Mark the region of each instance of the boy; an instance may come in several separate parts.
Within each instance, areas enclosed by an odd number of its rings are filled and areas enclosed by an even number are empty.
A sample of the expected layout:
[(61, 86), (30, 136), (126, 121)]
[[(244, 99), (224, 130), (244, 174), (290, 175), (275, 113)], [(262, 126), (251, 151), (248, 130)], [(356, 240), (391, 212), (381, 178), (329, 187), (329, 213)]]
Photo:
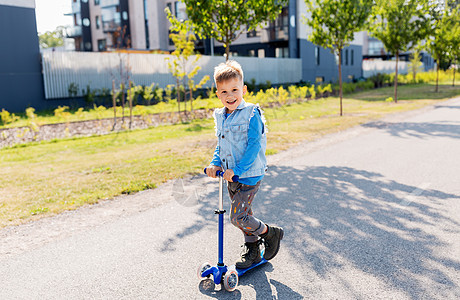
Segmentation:
[[(218, 141), (211, 164), (207, 169), (207, 175), (215, 179), (217, 170), (225, 170), (223, 177), (228, 182), (227, 187), (232, 202), (230, 215), (231, 223), (243, 232), (245, 241), (244, 248), (240, 259), (236, 264), (237, 268), (247, 268), (261, 260), (259, 236), (265, 246), (264, 259), (271, 260), (278, 252), (284, 233), (282, 228), (274, 226), (269, 226), (254, 217), (251, 207), (252, 202), (267, 169), (265, 156), (266, 146), (266, 138), (264, 121), (262, 113), (258, 106), (245, 102), (243, 98), (247, 91), (247, 87), (243, 82), (243, 72), (241, 67), (235, 60), (220, 64), (215, 68), (214, 77), (217, 88), (216, 94), (225, 107), (215, 110), (214, 115), (216, 126), (216, 134)], [(232, 182), (232, 176), (239, 175), (239, 183)]]

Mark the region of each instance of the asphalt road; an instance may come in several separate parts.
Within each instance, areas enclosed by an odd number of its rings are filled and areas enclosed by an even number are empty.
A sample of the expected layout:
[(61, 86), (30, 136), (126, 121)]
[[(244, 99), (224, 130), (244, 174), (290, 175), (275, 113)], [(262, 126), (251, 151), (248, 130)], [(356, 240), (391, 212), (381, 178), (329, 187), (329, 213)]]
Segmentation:
[[(217, 181), (202, 176), (166, 184), (158, 189), (141, 193), (37, 222), (0, 231), (0, 299), (313, 299), (460, 299), (460, 97), (416, 112), (405, 113), (361, 126), (308, 143), (270, 157), (270, 169), (254, 202), (254, 213), (267, 223), (284, 226), (285, 238), (278, 256), (268, 263), (244, 275), (236, 291), (230, 294), (208, 280), (200, 282), (196, 277), (196, 268), (203, 262), (217, 263), (217, 219), (213, 212), (217, 205)], [(226, 220), (224, 261), (232, 265), (239, 255), (243, 236)]]

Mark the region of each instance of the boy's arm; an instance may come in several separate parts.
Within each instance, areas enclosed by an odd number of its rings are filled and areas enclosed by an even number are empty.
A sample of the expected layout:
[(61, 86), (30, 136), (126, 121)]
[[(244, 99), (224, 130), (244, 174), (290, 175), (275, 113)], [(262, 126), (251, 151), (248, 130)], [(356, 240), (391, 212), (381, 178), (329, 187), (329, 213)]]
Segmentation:
[(217, 166), (221, 167), (220, 153), (219, 149), (219, 145), (217, 145), (214, 152), (212, 161), (211, 161), (210, 165)]
[(261, 140), (264, 128), (263, 127), (264, 125), (262, 121), (259, 109), (255, 108), (254, 115), (251, 119), (249, 124), (248, 135), (248, 144), (245, 152), (241, 160), (233, 170), (234, 174), (240, 176), (244, 173), (250, 168), (257, 156), (261, 148)]

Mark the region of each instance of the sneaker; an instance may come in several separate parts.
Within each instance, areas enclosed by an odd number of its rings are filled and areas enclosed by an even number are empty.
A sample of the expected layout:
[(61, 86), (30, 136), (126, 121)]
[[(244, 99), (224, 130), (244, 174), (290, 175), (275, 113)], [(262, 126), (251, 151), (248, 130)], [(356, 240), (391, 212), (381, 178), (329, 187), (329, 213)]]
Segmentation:
[(280, 245), (280, 241), (283, 239), (284, 234), (284, 230), (280, 227), (272, 226), (268, 226), (267, 224), (268, 229), (266, 233), (259, 236), (261, 239), (262, 237), (265, 247), (264, 258), (267, 260), (274, 258), (277, 254), (279, 250)]
[(247, 242), (242, 246), (244, 247), (240, 259), (235, 265), (237, 268), (244, 269), (250, 267), (252, 264), (257, 263), (261, 261), (261, 255), (259, 246), (259, 242), (253, 242), (251, 243)]

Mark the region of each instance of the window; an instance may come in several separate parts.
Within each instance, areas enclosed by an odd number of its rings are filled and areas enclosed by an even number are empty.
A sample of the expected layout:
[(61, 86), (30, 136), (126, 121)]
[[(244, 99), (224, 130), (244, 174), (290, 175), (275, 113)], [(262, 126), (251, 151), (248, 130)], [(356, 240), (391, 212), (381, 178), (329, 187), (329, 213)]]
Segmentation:
[(316, 65), (320, 65), (320, 49), (319, 47), (315, 47), (315, 57)]
[(381, 55), (385, 54), (384, 46), (382, 42), (378, 40), (375, 39), (369, 40), (368, 49), (368, 54), (371, 55)]
[(351, 60), (351, 65), (354, 65), (354, 51), (352, 48), (351, 53), (351, 58), (350, 56)]
[(275, 51), (275, 57), (280, 58), (288, 58), (289, 56), (289, 48), (285, 47), (283, 48), (276, 48)]
[(96, 29), (100, 29), (100, 17), (98, 16), (95, 17)]
[(322, 76), (318, 76), (315, 78), (315, 82), (318, 84), (322, 83), (323, 81), (324, 83), (324, 77)]
[(348, 49), (346, 49), (345, 52), (345, 65), (348, 65)]
[(248, 56), (251, 57), (255, 57), (255, 50), (249, 50), (248, 52)]
[(84, 18), (82, 22), (83, 24), (83, 26), (88, 27), (90, 26), (90, 20), (88, 18)]
[(259, 49), (258, 52), (258, 57), (260, 58), (264, 58), (265, 56), (265, 50), (263, 49)]
[(255, 37), (259, 37), (260, 35), (260, 30), (255, 29), (250, 31), (248, 30), (249, 26), (247, 26), (247, 37), (250, 38)]
[(94, 0), (94, 5), (99, 5), (100, 4), (100, 0)]
[(186, 7), (185, 3), (177, 1), (174, 2), (175, 10), (175, 15), (178, 20), (185, 20), (187, 19), (186, 12)]
[(106, 39), (100, 39), (96, 42), (98, 42), (98, 51), (105, 51), (106, 49)]

